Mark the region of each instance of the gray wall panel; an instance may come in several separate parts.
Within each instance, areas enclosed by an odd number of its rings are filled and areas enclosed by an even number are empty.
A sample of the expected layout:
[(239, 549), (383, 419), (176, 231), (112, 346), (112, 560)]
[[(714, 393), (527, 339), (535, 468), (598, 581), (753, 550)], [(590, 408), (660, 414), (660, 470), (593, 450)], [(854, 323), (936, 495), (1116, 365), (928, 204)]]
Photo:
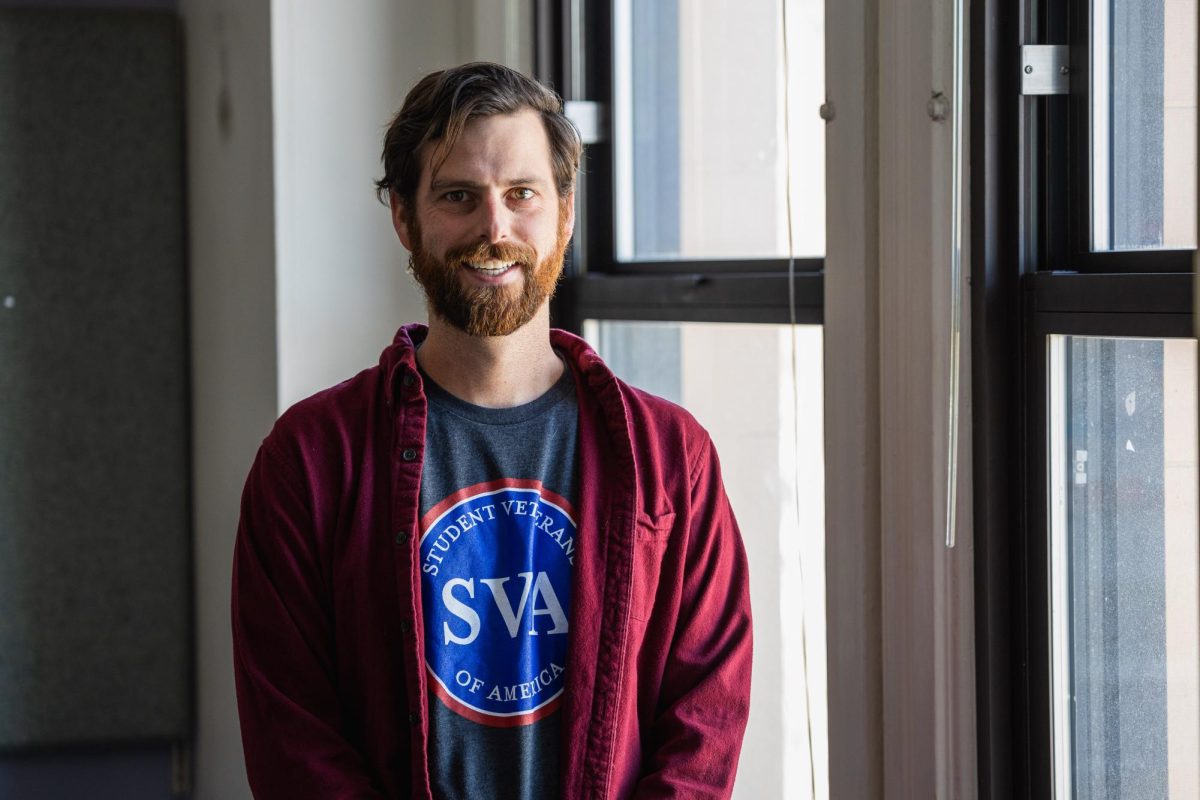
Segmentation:
[(190, 557), (181, 85), (178, 19), (170, 13), (0, 10), (0, 749), (87, 742), (184, 739), (190, 728)]

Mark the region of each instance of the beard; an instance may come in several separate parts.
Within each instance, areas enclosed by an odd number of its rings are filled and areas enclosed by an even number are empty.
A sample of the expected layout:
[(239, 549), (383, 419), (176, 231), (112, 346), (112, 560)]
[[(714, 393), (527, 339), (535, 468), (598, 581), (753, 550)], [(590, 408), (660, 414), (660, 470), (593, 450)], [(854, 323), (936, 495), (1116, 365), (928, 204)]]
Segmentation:
[[(538, 263), (536, 251), (528, 245), (513, 243), (479, 243), (450, 249), (442, 259), (424, 249), (419, 224), (415, 218), (410, 222), (412, 245), (409, 268), (425, 293), (430, 312), (471, 336), (485, 337), (509, 335), (528, 323), (553, 294), (562, 271), (565, 253), (571, 232), (566, 227), (567, 207), (560, 203), (557, 240), (553, 251)], [(478, 263), (490, 260), (516, 264), (513, 268), (522, 270), (523, 278), (519, 284), (466, 287), (460, 273), (466, 263)]]

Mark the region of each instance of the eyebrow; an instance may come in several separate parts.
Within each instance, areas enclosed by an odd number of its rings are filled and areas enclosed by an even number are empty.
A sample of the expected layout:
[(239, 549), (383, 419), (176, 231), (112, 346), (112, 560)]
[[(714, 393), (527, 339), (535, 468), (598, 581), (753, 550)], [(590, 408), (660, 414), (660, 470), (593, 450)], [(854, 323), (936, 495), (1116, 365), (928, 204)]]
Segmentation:
[[(452, 179), (438, 178), (431, 182), (430, 189), (434, 191), (451, 188), (480, 190), (486, 188), (485, 184), (476, 181)], [(518, 177), (503, 181), (502, 185), (510, 186), (529, 185), (539, 185), (544, 182), (534, 177)]]

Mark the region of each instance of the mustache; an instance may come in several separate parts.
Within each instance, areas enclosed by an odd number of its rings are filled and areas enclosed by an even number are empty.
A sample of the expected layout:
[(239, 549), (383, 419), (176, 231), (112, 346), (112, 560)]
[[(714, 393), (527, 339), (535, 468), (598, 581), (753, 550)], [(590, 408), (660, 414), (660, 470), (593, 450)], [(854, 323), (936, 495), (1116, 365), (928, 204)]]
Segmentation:
[(457, 264), (468, 262), (476, 263), (491, 260), (506, 262), (517, 262), (526, 267), (532, 266), (536, 258), (536, 251), (531, 247), (515, 243), (489, 243), (481, 242), (477, 244), (461, 246), (448, 250), (445, 258), (447, 262)]

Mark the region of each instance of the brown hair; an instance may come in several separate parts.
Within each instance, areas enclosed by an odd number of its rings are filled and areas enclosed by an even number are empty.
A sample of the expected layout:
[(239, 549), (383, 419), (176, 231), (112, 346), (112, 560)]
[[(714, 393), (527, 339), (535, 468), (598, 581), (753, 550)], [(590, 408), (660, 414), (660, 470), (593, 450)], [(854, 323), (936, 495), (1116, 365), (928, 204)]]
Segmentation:
[(384, 175), (375, 184), (380, 200), (386, 203), (388, 191), (395, 191), (408, 214), (413, 207), (421, 172), (420, 152), (425, 145), (437, 142), (437, 147), (431, 151), (431, 170), (436, 173), (468, 123), (475, 118), (533, 110), (540, 114), (550, 145), (552, 166), (560, 200), (564, 199), (573, 189), (583, 149), (579, 133), (563, 111), (563, 102), (557, 93), (538, 82), (500, 64), (476, 62), (428, 74), (413, 87), (387, 129), (382, 156)]

